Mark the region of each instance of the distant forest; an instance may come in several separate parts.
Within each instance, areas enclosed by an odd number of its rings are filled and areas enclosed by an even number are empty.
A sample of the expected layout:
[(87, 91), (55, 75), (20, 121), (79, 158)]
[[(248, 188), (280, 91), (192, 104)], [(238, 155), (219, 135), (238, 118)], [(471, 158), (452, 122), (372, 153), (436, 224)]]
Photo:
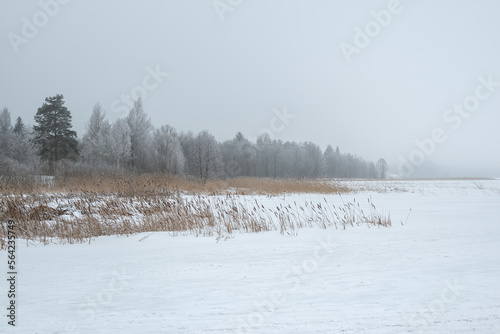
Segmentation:
[(0, 114), (0, 174), (5, 181), (6, 177), (20, 174), (29, 175), (59, 175), (63, 173), (93, 174), (98, 173), (165, 173), (195, 177), (204, 182), (208, 179), (234, 177), (311, 178), (386, 178), (387, 165), (384, 159), (380, 159), (375, 163), (349, 153), (343, 153), (329, 145), (323, 152), (317, 144), (310, 142), (300, 143), (273, 139), (267, 134), (259, 135), (253, 143), (240, 132), (236, 133), (234, 138), (220, 143), (207, 130), (196, 134), (189, 132), (178, 132), (169, 125), (154, 127), (145, 111), (141, 99), (137, 100), (127, 116), (110, 123), (102, 107), (96, 104), (86, 125), (86, 131), (81, 139), (77, 139), (77, 133), (72, 130), (71, 113), (64, 105), (64, 96), (57, 95), (47, 98), (34, 117), (35, 126), (28, 128), (19, 116), (12, 125), (10, 111), (5, 107)]

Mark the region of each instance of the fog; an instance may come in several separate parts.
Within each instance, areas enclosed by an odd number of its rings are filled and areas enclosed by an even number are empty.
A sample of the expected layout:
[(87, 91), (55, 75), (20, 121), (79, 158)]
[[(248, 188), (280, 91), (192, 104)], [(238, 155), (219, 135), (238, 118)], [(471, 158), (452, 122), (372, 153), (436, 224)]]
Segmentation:
[(248, 139), (268, 131), (275, 139), (316, 142), (324, 149), (328, 144), (371, 160), (386, 159), (394, 174), (409, 169), (422, 176), (481, 176), (500, 177), (500, 111), (500, 45), (498, 41), (500, 4), (496, 1), (323, 1), (246, 1), (242, 0), (198, 1), (94, 1), (42, 1), (3, 1), (0, 16), (2, 23), (0, 108), (7, 107), (14, 118), (20, 116), (28, 123), (34, 124), (33, 116), (46, 97), (63, 94), (73, 117), (74, 128), (81, 138), (94, 104), (100, 101), (111, 121), (126, 115), (129, 100), (141, 96), (154, 125), (168, 124), (181, 131), (209, 131), (219, 140), (231, 139), (240, 130)]

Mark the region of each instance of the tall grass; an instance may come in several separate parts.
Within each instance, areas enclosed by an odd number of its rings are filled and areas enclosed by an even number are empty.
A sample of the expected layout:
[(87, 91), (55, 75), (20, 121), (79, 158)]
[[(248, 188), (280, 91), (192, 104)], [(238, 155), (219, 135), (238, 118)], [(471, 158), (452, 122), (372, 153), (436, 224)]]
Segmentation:
[(167, 231), (173, 234), (190, 234), (198, 236), (215, 236), (218, 240), (229, 237), (236, 232), (257, 232), (278, 230), (283, 234), (297, 234), (298, 229), (317, 226), (325, 229), (331, 227), (344, 229), (349, 226), (361, 225), (386, 227), (391, 225), (391, 219), (376, 212), (374, 205), (370, 202), (370, 209), (367, 213), (356, 203), (344, 203), (339, 206), (331, 204), (325, 199), (319, 203), (307, 201), (300, 205), (296, 203), (267, 206), (255, 199), (248, 201), (248, 197), (228, 193), (220, 196), (211, 196), (204, 194), (189, 196), (178, 194), (147, 194), (143, 192), (136, 196), (119, 196), (115, 194), (98, 194), (87, 191), (76, 193), (53, 193), (4, 196), (0, 203), (0, 214), (3, 223), (0, 228), (0, 242), (3, 249), (7, 235), (7, 219), (16, 221), (17, 236), (23, 239), (47, 243), (77, 243), (89, 241), (98, 236), (115, 235), (128, 235), (144, 232)]
[(280, 195), (284, 193), (345, 193), (352, 190), (338, 182), (326, 182), (322, 180), (302, 179), (276, 179), (244, 177), (240, 178), (209, 180), (205, 183), (200, 182), (196, 179), (165, 174), (125, 175), (120, 174), (114, 175), (82, 175), (69, 175), (56, 177), (54, 182), (40, 182), (29, 187), (18, 187), (8, 186), (0, 183), (0, 191), (4, 194), (20, 194), (28, 192), (65, 192), (76, 193), (89, 192), (97, 194), (114, 194), (121, 196), (154, 195), (154, 194), (169, 195), (178, 192), (193, 194), (203, 193), (204, 194), (217, 195), (226, 193)]

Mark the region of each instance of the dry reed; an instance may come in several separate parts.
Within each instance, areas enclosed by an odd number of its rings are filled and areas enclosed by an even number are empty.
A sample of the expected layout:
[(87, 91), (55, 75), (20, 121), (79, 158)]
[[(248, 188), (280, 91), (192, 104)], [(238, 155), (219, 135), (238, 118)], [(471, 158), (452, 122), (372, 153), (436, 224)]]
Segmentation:
[[(392, 225), (390, 217), (378, 213), (369, 199), (369, 211), (365, 212), (356, 201), (338, 206), (328, 203), (325, 197), (324, 202), (316, 203), (306, 201), (301, 205), (281, 204), (269, 207), (255, 199), (249, 203), (248, 197), (227, 193), (225, 195), (209, 196), (205, 194), (185, 195), (168, 191), (162, 192), (162, 184), (152, 184), (138, 190), (136, 184), (128, 184), (137, 193), (133, 196), (124, 185), (117, 193), (97, 193), (86, 190), (72, 191), (65, 193), (35, 193), (20, 195), (5, 195), (0, 202), (0, 215), (3, 223), (0, 227), (0, 247), (4, 247), (7, 234), (7, 219), (15, 220), (18, 238), (46, 243), (75, 243), (89, 241), (98, 236), (115, 235), (130, 235), (144, 232), (167, 231), (173, 234), (192, 234), (198, 236), (215, 236), (218, 240), (232, 236), (234, 232), (257, 232), (279, 230), (283, 234), (297, 234), (298, 229), (317, 226), (321, 228), (331, 227), (344, 229), (349, 226), (361, 225), (385, 227)], [(157, 193), (150, 192), (152, 187), (157, 187)]]
[(17, 188), (0, 184), (0, 193), (5, 194), (42, 193), (50, 192), (83, 193), (87, 192), (101, 195), (114, 194), (121, 197), (132, 196), (169, 195), (179, 192), (187, 194), (200, 194), (219, 195), (228, 193), (241, 194), (262, 194), (274, 196), (286, 193), (316, 193), (325, 194), (350, 192), (353, 190), (337, 182), (314, 179), (275, 179), (251, 177), (209, 180), (203, 184), (196, 179), (165, 174), (145, 174), (143, 175), (89, 175), (58, 177), (52, 182), (46, 182), (35, 184), (28, 188), (22, 187)]

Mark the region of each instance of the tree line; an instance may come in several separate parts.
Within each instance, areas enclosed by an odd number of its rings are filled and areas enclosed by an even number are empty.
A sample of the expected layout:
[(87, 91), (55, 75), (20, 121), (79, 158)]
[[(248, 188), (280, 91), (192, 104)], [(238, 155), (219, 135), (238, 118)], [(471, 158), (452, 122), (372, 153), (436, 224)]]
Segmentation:
[(248, 140), (240, 131), (231, 139), (220, 143), (206, 130), (196, 134), (189, 132), (178, 132), (171, 126), (165, 125), (155, 128), (143, 107), (141, 99), (135, 101), (127, 116), (111, 123), (106, 117), (106, 113), (99, 103), (95, 105), (86, 126), (86, 133), (78, 140), (77, 133), (72, 130), (71, 113), (66, 107), (63, 94), (47, 98), (34, 117), (36, 125), (28, 127), (19, 116), (12, 126), (9, 109), (4, 108), (0, 114), (0, 175), (5, 176), (20, 171), (42, 175), (54, 175), (62, 172), (107, 173), (165, 173), (192, 176), (204, 181), (213, 178), (236, 177), (311, 178), (386, 178), (387, 165), (384, 159), (379, 159), (376, 163), (348, 153), (343, 153), (329, 145), (323, 152), (317, 144), (310, 142), (300, 143), (273, 139), (267, 134), (259, 135), (255, 141)]

